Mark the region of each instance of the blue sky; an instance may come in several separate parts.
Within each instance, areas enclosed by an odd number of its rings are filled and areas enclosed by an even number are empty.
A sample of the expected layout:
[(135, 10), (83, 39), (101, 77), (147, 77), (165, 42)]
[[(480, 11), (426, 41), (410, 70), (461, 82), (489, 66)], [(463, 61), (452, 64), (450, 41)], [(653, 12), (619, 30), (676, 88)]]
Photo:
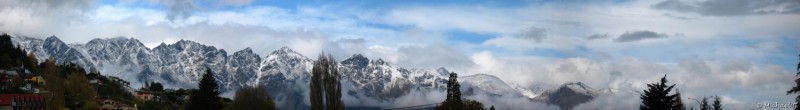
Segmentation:
[[(422, 0), (400, 1), (254, 0), (74, 0), (69, 1), (45, 0), (28, 2), (16, 1), (0, 1), (0, 14), (8, 16), (0, 19), (0, 32), (42, 38), (54, 35), (69, 43), (84, 43), (95, 38), (130, 37), (138, 39), (151, 48), (161, 43), (173, 43), (182, 39), (194, 41), (224, 49), (230, 53), (250, 47), (261, 56), (285, 45), (305, 55), (315, 55), (323, 50), (331, 53), (338, 59), (344, 59), (353, 54), (363, 54), (369, 58), (380, 59), (405, 67), (432, 69), (443, 67), (466, 75), (479, 74), (495, 75), (511, 84), (528, 85), (558, 85), (567, 82), (581, 81), (595, 88), (642, 89), (644, 84), (652, 82), (668, 73), (688, 98), (719, 94), (734, 108), (747, 109), (756, 102), (789, 101), (786, 95), (779, 92), (791, 88), (800, 49), (800, 2), (793, 0), (774, 1), (698, 0), (535, 0), (520, 1), (508, 0)], [(739, 90), (759, 93), (726, 92)], [(608, 75), (620, 71), (620, 76)]]

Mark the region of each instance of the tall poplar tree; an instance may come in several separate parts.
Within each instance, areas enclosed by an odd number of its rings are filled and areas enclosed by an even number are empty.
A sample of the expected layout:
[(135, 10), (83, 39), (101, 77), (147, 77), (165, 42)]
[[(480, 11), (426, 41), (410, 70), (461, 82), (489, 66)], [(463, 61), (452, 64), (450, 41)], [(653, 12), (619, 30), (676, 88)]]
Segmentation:
[(310, 84), (310, 93), (311, 110), (343, 110), (344, 106), (343, 102), (341, 98), (341, 93), (340, 74), (338, 71), (337, 64), (335, 60), (331, 55), (327, 55), (323, 52), (318, 58), (314, 65), (312, 69), (312, 76)]

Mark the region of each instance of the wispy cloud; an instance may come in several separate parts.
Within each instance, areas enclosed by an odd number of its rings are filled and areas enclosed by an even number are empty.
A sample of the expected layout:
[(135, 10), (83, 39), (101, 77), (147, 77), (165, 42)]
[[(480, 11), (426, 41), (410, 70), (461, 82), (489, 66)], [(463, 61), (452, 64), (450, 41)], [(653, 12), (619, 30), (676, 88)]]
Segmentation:
[(655, 4), (651, 6), (652, 8), (675, 11), (680, 12), (690, 13), (694, 13), (706, 16), (737, 16), (748, 15), (771, 14), (795, 14), (800, 13), (800, 1), (792, 0), (774, 0), (762, 1), (740, 0), (712, 0), (700, 1), (688, 0), (684, 1), (680, 0), (668, 0)]
[(614, 39), (615, 42), (630, 42), (642, 40), (647, 39), (651, 39), (666, 38), (669, 36), (667, 35), (662, 33), (658, 33), (650, 31), (644, 30), (645, 31), (640, 31), (626, 32), (618, 37), (619, 38)]

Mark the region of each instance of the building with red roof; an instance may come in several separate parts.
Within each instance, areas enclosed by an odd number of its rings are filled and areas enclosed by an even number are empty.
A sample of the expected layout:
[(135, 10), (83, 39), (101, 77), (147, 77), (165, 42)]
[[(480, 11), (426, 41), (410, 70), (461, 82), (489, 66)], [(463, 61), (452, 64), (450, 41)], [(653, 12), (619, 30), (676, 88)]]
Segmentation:
[(23, 109), (28, 110), (46, 110), (46, 99), (44, 95), (38, 94), (0, 94), (0, 110), (19, 110)]

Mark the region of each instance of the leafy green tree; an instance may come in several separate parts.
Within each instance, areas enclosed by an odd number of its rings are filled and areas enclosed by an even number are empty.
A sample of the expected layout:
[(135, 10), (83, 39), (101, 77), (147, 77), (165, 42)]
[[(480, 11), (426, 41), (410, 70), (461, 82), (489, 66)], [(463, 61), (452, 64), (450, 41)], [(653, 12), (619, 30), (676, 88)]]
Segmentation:
[[(793, 87), (788, 91), (787, 90), (787, 95), (790, 94), (795, 94), (800, 93), (800, 78), (796, 79), (794, 81), (796, 85)], [(795, 103), (797, 107), (793, 108), (796, 110), (800, 110), (800, 95), (799, 95), (795, 97)], [(797, 72), (795, 77), (800, 76), (800, 63), (798, 63), (796, 70)]]
[(266, 88), (264, 86), (260, 86), (254, 87), (246, 86), (241, 88), (237, 91), (232, 103), (225, 108), (225, 110), (276, 110), (276, 108), (275, 104), (272, 100), (272, 99), (267, 92)]
[(33, 52), (31, 52), (27, 54), (29, 65), (25, 66), (30, 69), (32, 73), (39, 75), (41, 75), (40, 68), (36, 65), (38, 64), (38, 60)]
[(326, 56), (324, 52), (318, 57), (318, 61), (314, 62), (314, 65), (312, 69), (312, 76), (310, 84), (310, 92), (311, 110), (343, 110), (344, 106), (343, 102), (341, 98), (341, 85), (339, 80), (340, 76), (335, 60), (329, 53), (326, 58)]
[(207, 69), (200, 82), (199, 83), (198, 89), (190, 94), (190, 98), (186, 105), (185, 104), (185, 109), (190, 110), (219, 110), (223, 108), (223, 104), (219, 96), (220, 92), (218, 90), (218, 86), (217, 82), (214, 78), (210, 69)]
[(676, 94), (670, 95), (669, 92), (674, 88), (675, 84), (667, 86), (666, 74), (664, 77), (662, 77), (660, 82), (651, 84), (647, 84), (648, 88), (647, 90), (644, 90), (644, 94), (641, 95), (642, 103), (640, 106), (640, 110), (663, 110), (668, 109), (675, 108), (677, 102), (676, 98), (678, 98), (678, 94)]
[(55, 61), (52, 57), (42, 62), (42, 66), (44, 67), (45, 74), (44, 78), (46, 83), (44, 88), (45, 88), (50, 96), (46, 97), (47, 99), (47, 103), (46, 101), (47, 108), (52, 109), (66, 109), (65, 102), (65, 97), (64, 93), (66, 92), (64, 86), (65, 80), (61, 77), (61, 73), (55, 63)]
[(719, 96), (715, 96), (712, 106), (713, 106), (713, 110), (722, 110), (723, 106), (722, 108), (721, 102)]
[[(71, 71), (67, 78), (66, 87), (67, 96), (65, 98), (72, 99), (67, 102), (74, 105), (69, 105), (69, 106), (82, 108), (87, 109), (99, 109), (99, 105), (95, 100), (96, 95), (95, 92), (86, 77), (85, 73), (84, 73), (77, 71)], [(77, 104), (81, 106), (76, 106), (73, 104)], [(78, 68), (81, 69), (83, 68)]]
[(457, 80), (458, 77), (456, 73), (452, 72), (451, 71), (447, 84), (447, 96), (444, 102), (438, 106), (437, 105), (436, 110), (463, 110), (464, 108), (464, 102), (462, 101), (460, 89), (460, 85)]

